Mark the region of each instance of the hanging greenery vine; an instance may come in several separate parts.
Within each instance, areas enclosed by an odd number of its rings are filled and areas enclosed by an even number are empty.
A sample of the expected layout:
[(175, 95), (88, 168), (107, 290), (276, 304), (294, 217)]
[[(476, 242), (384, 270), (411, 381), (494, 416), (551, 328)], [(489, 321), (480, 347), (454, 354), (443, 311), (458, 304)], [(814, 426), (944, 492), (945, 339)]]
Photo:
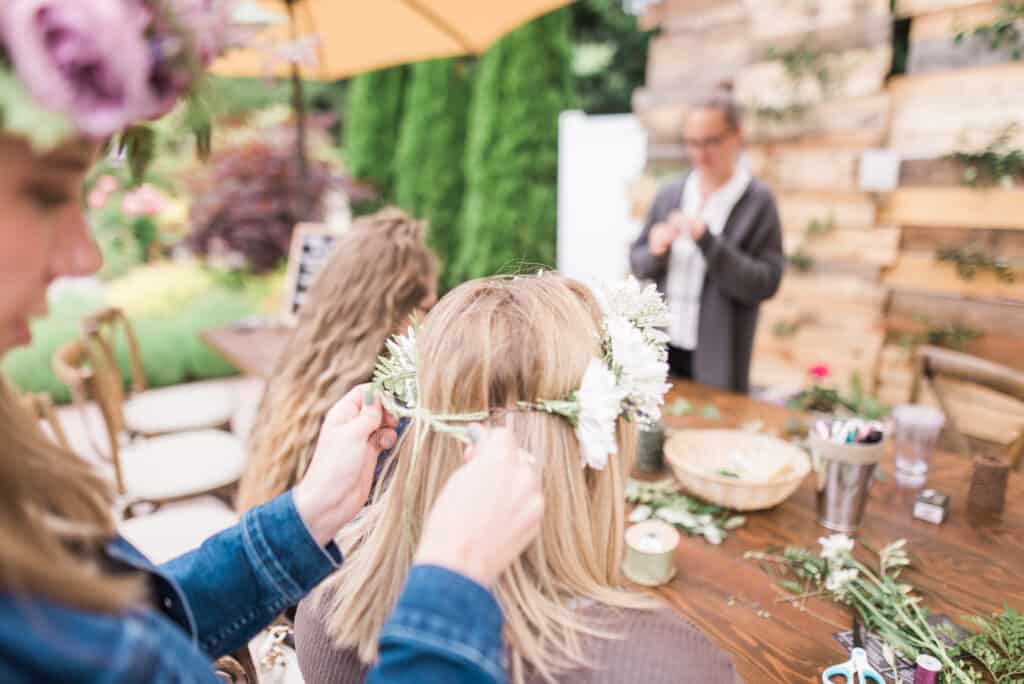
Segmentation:
[(1020, 21), (1024, 20), (1024, 2), (1004, 2), (1000, 4), (998, 16), (990, 23), (978, 25), (970, 29), (960, 28), (955, 29), (954, 43), (961, 44), (971, 37), (978, 37), (984, 40), (992, 51), (1008, 49), (1013, 60), (1020, 60), (1024, 55), (1024, 34), (1022, 34)]
[(1016, 178), (1024, 176), (1024, 150), (1012, 147), (1012, 142), (1018, 131), (1018, 126), (1015, 122), (1006, 126), (993, 141), (980, 151), (958, 151), (947, 156), (964, 167), (963, 178), (964, 184), (974, 187), (997, 184), (1005, 186), (1012, 186)]
[(962, 247), (940, 248), (936, 254), (937, 261), (955, 264), (959, 277), (965, 280), (971, 280), (975, 278), (979, 271), (990, 270), (1000, 280), (1004, 282), (1014, 282), (1016, 278), (1015, 267), (1007, 261), (993, 255), (983, 247), (979, 245), (970, 245)]

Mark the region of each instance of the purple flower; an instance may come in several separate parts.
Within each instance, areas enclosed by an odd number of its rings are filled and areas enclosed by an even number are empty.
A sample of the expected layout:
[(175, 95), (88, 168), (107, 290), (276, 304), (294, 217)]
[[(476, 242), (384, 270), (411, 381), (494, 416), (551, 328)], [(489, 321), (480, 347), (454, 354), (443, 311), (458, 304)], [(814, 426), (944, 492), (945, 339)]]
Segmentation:
[(145, 32), (151, 20), (149, 12), (139, 0), (4, 0), (0, 8), (0, 40), (5, 46), (18, 76), (37, 100), (46, 107), (69, 116), (82, 134), (104, 138), (141, 117), (146, 102), (151, 63)]

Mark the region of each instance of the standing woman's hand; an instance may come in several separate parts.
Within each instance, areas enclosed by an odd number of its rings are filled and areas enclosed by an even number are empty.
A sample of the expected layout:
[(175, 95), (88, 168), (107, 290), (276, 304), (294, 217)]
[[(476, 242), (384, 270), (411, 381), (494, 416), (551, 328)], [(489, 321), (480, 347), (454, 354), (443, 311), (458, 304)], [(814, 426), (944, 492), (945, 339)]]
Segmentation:
[(427, 517), (415, 561), (419, 564), (438, 565), (455, 571), (489, 588), (498, 577), (523, 551), (540, 531), (544, 504), (538, 467), (533, 456), (517, 447), (511, 431), (505, 428), (484, 428), (473, 426), (474, 445), (467, 451), (468, 462), (452, 474)]
[(314, 538), (320, 545), (326, 545), (363, 507), (369, 495), (377, 459), (382, 450), (393, 447), (397, 439), (397, 421), (384, 411), (370, 384), (358, 386), (345, 395), (327, 414), (321, 429), (313, 457), (303, 479), (294, 487), (293, 494), (296, 508)]

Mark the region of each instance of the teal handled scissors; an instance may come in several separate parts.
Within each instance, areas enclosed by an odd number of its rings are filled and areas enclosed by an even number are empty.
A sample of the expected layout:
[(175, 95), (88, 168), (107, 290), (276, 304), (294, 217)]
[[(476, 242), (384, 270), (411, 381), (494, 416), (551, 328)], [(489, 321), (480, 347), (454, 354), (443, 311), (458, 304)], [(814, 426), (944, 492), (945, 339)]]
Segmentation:
[(851, 652), (851, 660), (828, 668), (822, 674), (822, 684), (832, 684), (832, 677), (842, 676), (845, 684), (886, 684), (882, 676), (870, 666), (866, 652), (863, 648), (855, 647)]
[(843, 684), (886, 684), (884, 678), (871, 667), (864, 647), (864, 628), (860, 620), (855, 618), (852, 633), (854, 647), (851, 651), (851, 658), (846, 662), (827, 668), (822, 675), (822, 684), (832, 684), (832, 677), (843, 676)]

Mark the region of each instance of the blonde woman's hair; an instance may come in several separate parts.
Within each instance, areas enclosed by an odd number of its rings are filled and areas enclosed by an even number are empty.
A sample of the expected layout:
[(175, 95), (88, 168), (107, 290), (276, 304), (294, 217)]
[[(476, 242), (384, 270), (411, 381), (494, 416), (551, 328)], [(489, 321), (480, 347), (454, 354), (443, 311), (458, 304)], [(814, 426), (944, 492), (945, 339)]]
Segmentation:
[[(540, 457), (545, 508), (540, 536), (500, 577), (493, 589), (503, 612), (513, 681), (520, 682), (532, 671), (549, 680), (568, 670), (587, 666), (584, 637), (615, 638), (599, 625), (588, 622), (575, 607), (590, 600), (611, 607), (648, 607), (648, 600), (620, 587), (624, 516), (624, 479), (635, 452), (635, 427), (620, 421), (619, 452), (602, 471), (585, 468), (573, 427), (562, 417), (516, 409), (517, 402), (560, 398), (579, 387), (590, 359), (600, 354), (599, 310), (588, 288), (557, 274), (531, 277), (486, 279), (467, 283), (447, 294), (427, 317), (417, 337), (420, 407), (433, 412), (458, 413), (486, 410), (499, 422), (507, 420), (520, 446)], [(413, 457), (414, 420), (390, 459), (388, 473), (364, 514), (341, 533), (339, 541), (347, 561), (318, 598), (326, 602), (327, 630), (340, 648), (355, 648), (364, 664), (376, 659), (379, 632), (394, 607), (413, 561), (422, 522), (449, 476), (463, 461), (464, 446), (447, 435), (431, 432), (423, 435), (420, 451)]]
[(113, 497), (110, 487), (89, 464), (50, 440), (41, 429), (37, 420), (24, 409), (12, 387), (0, 376), (0, 541), (0, 593), (47, 599), (64, 605), (91, 611), (117, 612), (143, 598), (142, 580), (138, 576), (116, 577), (104, 575), (97, 561), (104, 544), (117, 535), (112, 517)]
[(425, 223), (413, 220), (397, 208), (389, 208), (357, 220), (337, 242), (311, 289), (307, 300), (299, 312), (297, 326), (264, 392), (249, 443), (250, 462), (240, 484), (237, 506), (242, 512), (270, 500), (293, 486), (308, 467), (323, 419), (330, 407), (353, 387), (370, 379), (377, 358), (384, 348), (386, 339), (399, 330), (434, 291), (437, 275), (436, 259), (425, 243)]

